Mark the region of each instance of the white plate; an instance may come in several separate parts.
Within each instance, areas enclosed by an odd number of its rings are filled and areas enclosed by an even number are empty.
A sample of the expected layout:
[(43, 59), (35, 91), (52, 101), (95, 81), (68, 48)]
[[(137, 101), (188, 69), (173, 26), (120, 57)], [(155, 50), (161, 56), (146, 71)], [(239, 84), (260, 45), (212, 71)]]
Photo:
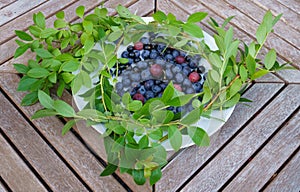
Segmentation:
[[(231, 115), (233, 111), (235, 106), (228, 109), (222, 110), (223, 111), (216, 110), (212, 111), (211, 116), (211, 118), (209, 119), (203, 117), (196, 123), (193, 125), (203, 128), (207, 133), (210, 137), (212, 135), (220, 129), (229, 118)], [(82, 87), (78, 92), (77, 94), (73, 95), (74, 100), (75, 104), (79, 110), (82, 110), (87, 103), (87, 102), (83, 100), (83, 98), (79, 96), (81, 94), (87, 91), (88, 89), (84, 87)], [(210, 35), (203, 31), (205, 43), (209, 46), (211, 50), (216, 50), (218, 49), (216, 44), (214, 40)], [(182, 135), (182, 144), (181, 148), (190, 147), (188, 146), (194, 145), (194, 143), (190, 138), (188, 135)], [(97, 125), (91, 126), (101, 134), (103, 134), (104, 133), (106, 129), (103, 124), (99, 124)], [(167, 140), (162, 143), (162, 147), (163, 145), (167, 151), (169, 151), (173, 150), (168, 140)], [(209, 64), (203, 59), (202, 58), (200, 64), (204, 65), (206, 69), (207, 68), (210, 68)], [(149, 22), (153, 21), (153, 17), (145, 17), (143, 18), (145, 22)], [(118, 52), (118, 57), (126, 47), (125, 46), (120, 48)], [(97, 82), (99, 80), (97, 77), (92, 79), (93, 82)], [(95, 48), (95, 49), (99, 49), (99, 45), (98, 47), (96, 43)], [(93, 76), (92, 73), (91, 76)]]

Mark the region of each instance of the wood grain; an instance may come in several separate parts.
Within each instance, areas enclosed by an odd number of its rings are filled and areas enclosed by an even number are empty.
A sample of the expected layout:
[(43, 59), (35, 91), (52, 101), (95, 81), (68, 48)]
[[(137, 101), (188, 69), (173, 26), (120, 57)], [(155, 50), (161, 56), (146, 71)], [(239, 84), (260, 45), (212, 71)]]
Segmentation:
[[(233, 175), (249, 158), (278, 128), (300, 105), (300, 97), (295, 96), (300, 92), (300, 85), (288, 85), (272, 102), (257, 115), (255, 119), (248, 124), (229, 144), (224, 147), (220, 153), (212, 160), (194, 177), (192, 181), (183, 188), (184, 191), (208, 191), (217, 190), (229, 180)], [(290, 96), (294, 96), (292, 100)]]
[[(229, 192), (234, 191), (242, 191), (247, 188), (250, 191), (256, 191), (264, 186), (264, 185), (280, 167), (300, 145), (300, 131), (299, 127), (300, 117), (300, 111), (287, 123), (287, 125), (281, 128), (280, 132), (275, 135), (263, 148), (247, 165), (230, 183), (223, 191)], [(281, 188), (277, 188), (278, 191), (281, 191), (285, 188), (290, 185), (296, 185), (291, 182), (287, 182), (285, 186)]]
[(300, 28), (300, 14), (296, 12), (292, 11), (287, 7), (283, 5), (279, 2), (274, 0), (252, 0), (252, 2), (253, 2), (264, 9), (266, 11), (270, 9), (275, 15), (277, 15), (281, 13), (283, 13), (283, 15), (281, 21), (282, 21), (291, 27), (292, 27), (298, 30), (299, 32)]
[(9, 5), (10, 4), (16, 1), (17, 0), (0, 0), (0, 10), (4, 7)]
[(57, 191), (73, 191), (78, 190), (83, 191), (87, 191), (85, 187), (80, 182), (66, 166), (57, 156), (53, 151), (24, 119), (20, 114), (9, 102), (1, 93), (0, 98), (2, 102), (0, 109), (0, 116), (1, 128), (3, 131), (15, 145), (22, 154), (46, 182), (52, 190)]
[[(80, 142), (73, 134), (69, 133), (64, 136), (61, 136), (61, 130), (64, 124), (54, 117), (48, 117), (50, 118), (45, 118), (34, 120), (33, 123), (41, 132), (70, 165), (82, 178), (92, 189), (98, 189), (117, 190), (121, 191), (124, 190), (120, 184), (111, 176), (107, 177), (99, 177), (99, 175), (103, 169), (102, 165), (97, 160)], [(36, 110), (40, 109), (42, 107), (40, 105), (36, 105), (28, 107), (22, 107), (19, 105), (25, 93), (17, 92), (16, 89), (20, 78), (16, 75), (12, 74), (4, 74), (0, 76), (0, 80), (2, 88), (18, 106), (20, 110), (22, 110), (27, 117), (30, 118)]]
[(242, 96), (252, 100), (251, 107), (240, 104), (237, 105), (232, 115), (229, 119), (221, 129), (214, 137), (209, 147), (202, 147), (200, 148), (196, 146), (190, 147), (186, 149), (181, 153), (175, 157), (172, 162), (165, 167), (163, 171), (164, 177), (156, 185), (157, 190), (173, 191), (179, 188), (187, 179), (193, 175), (195, 171), (208, 161), (210, 157), (220, 149), (247, 121), (260, 110), (263, 106), (282, 86), (282, 84), (260, 84), (255, 84)]
[(2, 182), (0, 184), (0, 192), (8, 192), (8, 191)]
[(17, 1), (9, 5), (2, 9), (1, 8), (0, 17), (0, 26), (9, 21), (19, 16), (37, 6), (47, 1), (45, 0), (35, 1), (27, 0), (23, 0), (21, 1)]
[(1, 176), (5, 181), (11, 190), (16, 191), (22, 191), (25, 189), (29, 191), (47, 191), (45, 188), (35, 176), (23, 161), (5, 140), (1, 134), (0, 137), (0, 164)]
[(278, 190), (279, 188), (281, 192), (299, 192), (300, 190), (300, 184), (299, 186), (300, 176), (300, 152), (298, 152), (291, 160), (282, 171), (280, 171), (278, 175), (275, 178), (267, 187), (264, 191), (269, 192), (279, 191)]
[(16, 18), (0, 27), (1, 34), (0, 39), (0, 44), (1, 44), (5, 41), (7, 41), (15, 36), (14, 30), (27, 30), (28, 27), (33, 24), (33, 22), (32, 18), (34, 13), (38, 13), (40, 11), (44, 14), (46, 18), (47, 18), (55, 13), (60, 9), (64, 9), (68, 6), (76, 1), (77, 0), (71, 0), (73, 1), (67, 0), (50, 0), (52, 1), (48, 1), (41, 5), (25, 13), (20, 17)]
[(300, 13), (300, 4), (298, 0), (276, 0), (293, 11), (297, 13)]

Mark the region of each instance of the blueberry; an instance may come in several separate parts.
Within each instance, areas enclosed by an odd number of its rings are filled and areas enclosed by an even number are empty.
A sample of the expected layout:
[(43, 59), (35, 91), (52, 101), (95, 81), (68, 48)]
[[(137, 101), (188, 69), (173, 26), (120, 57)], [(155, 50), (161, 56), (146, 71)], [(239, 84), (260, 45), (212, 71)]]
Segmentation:
[(183, 67), (182, 71), (184, 75), (188, 76), (190, 74), (191, 70), (191, 68), (187, 66), (186, 66), (184, 67)]
[(160, 86), (163, 90), (167, 87), (167, 84), (165, 83), (161, 83)]
[(144, 44), (149, 44), (150, 42), (148, 38), (147, 37), (143, 37), (140, 39), (140, 43), (141, 42)]
[(128, 51), (124, 51), (123, 53), (122, 51), (121, 57), (124, 58), (128, 58), (129, 51), (128, 53)]
[(167, 79), (171, 80), (173, 78), (173, 74), (170, 69), (166, 69), (165, 74)]
[(146, 69), (148, 66), (146, 62), (144, 61), (139, 61), (141, 62), (137, 63), (137, 67), (141, 69)]
[(154, 85), (154, 80), (151, 79), (146, 81), (145, 80), (144, 85), (147, 90), (151, 90), (151, 89)]
[(134, 52), (136, 58), (140, 56), (140, 52), (141, 51), (137, 50), (132, 51)]
[(132, 81), (139, 82), (141, 77), (140, 78), (140, 74), (138, 73), (132, 73), (131, 75), (130, 73), (130, 78)]
[(165, 50), (165, 54), (172, 54), (172, 49), (168, 48)]
[(193, 88), (189, 87), (190, 88), (187, 88), (185, 92), (188, 94), (193, 94), (195, 92)]
[(182, 111), (182, 107), (180, 106), (178, 107), (176, 107), (176, 113), (181, 113)]
[(129, 52), (128, 57), (133, 58), (135, 57), (135, 53), (133, 52)]
[(145, 97), (147, 100), (153, 98), (154, 98), (155, 95), (154, 94), (152, 91), (146, 91), (145, 96)]
[(128, 60), (127, 64), (129, 64), (129, 65), (133, 63), (133, 59), (132, 58), (128, 58)]
[(190, 60), (189, 65), (190, 68), (195, 69), (197, 66), (197, 62), (194, 60)]
[(123, 88), (124, 87), (126, 87), (130, 85), (131, 83), (130, 79), (126, 78), (122, 79)]
[(139, 58), (135, 58), (134, 61), (136, 63), (140, 62), (142, 60)]
[(145, 59), (149, 58), (150, 54), (150, 51), (148, 50), (143, 50), (142, 55), (143, 58)]
[(175, 60), (174, 59), (173, 55), (169, 53), (170, 54), (166, 54), (165, 57), (165, 58), (168, 62), (169, 61)]
[(157, 96), (158, 97), (162, 97), (163, 93), (164, 92), (160, 92)]
[(144, 86), (143, 85), (141, 86), (140, 87), (138, 90), (140, 94), (144, 95), (146, 92), (146, 90)]
[(135, 95), (137, 92), (137, 90), (136, 89), (132, 89), (130, 93), (131, 96)]
[(156, 85), (159, 85), (163, 82), (160, 80), (156, 80), (154, 81)]
[(157, 51), (161, 54), (162, 54), (166, 47), (164, 44), (158, 44), (157, 47)]
[(180, 73), (178, 73), (175, 75), (175, 79), (177, 83), (179, 83), (183, 82), (184, 78), (184, 76)]
[(173, 49), (172, 54), (175, 59), (178, 55), (179, 57), (179, 53), (180, 54), (178, 50), (174, 50)]
[(155, 50), (151, 50), (150, 54), (149, 58), (150, 56), (150, 59), (154, 59), (157, 58), (158, 54), (159, 53)]
[(182, 68), (180, 65), (177, 65), (172, 68), (172, 72), (176, 74), (177, 73), (181, 72)]
[(141, 74), (141, 79), (143, 80), (147, 80), (152, 77), (149, 69), (146, 69), (142, 71)]
[(196, 92), (198, 93), (202, 91), (203, 85), (199, 82), (197, 82), (193, 84), (193, 86)]
[(144, 44), (144, 49), (147, 50), (151, 50), (151, 48), (152, 48), (150, 44)]
[(130, 45), (127, 47), (127, 50), (128, 52), (132, 52), (134, 50), (134, 46)]
[(158, 85), (154, 85), (152, 88), (152, 90), (154, 93), (158, 93), (162, 91), (162, 88)]
[(186, 61), (188, 62), (193, 58), (189, 55), (187, 55), (185, 58)]
[(119, 92), (124, 89), (123, 88), (123, 87), (121, 82), (117, 82), (115, 86), (117, 91)]
[(204, 73), (205, 71), (205, 67), (204, 66), (200, 66), (197, 68), (197, 72), (200, 73)]
[(188, 79), (184, 79), (183, 84), (182, 82), (183, 87), (187, 87), (191, 85), (191, 83)]

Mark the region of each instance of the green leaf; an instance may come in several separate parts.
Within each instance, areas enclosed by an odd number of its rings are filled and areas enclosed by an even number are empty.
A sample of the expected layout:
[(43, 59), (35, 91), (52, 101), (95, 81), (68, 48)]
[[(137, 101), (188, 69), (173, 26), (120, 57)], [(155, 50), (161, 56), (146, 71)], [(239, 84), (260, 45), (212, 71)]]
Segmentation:
[(142, 185), (146, 182), (146, 178), (144, 176), (144, 170), (140, 169), (142, 170), (138, 170), (134, 169), (132, 171), (132, 175), (136, 184), (141, 185)]
[(75, 125), (76, 121), (75, 120), (71, 120), (67, 122), (62, 129), (62, 136), (63, 136)]
[(151, 172), (150, 181), (150, 185), (154, 185), (157, 181), (159, 181), (162, 176), (162, 173), (160, 168), (158, 168), (156, 169)]
[(53, 56), (49, 51), (42, 48), (39, 48), (34, 50), (38, 56), (44, 59), (50, 58), (54, 57)]
[(147, 148), (149, 145), (149, 139), (147, 135), (145, 135), (139, 140), (138, 144), (140, 149)]
[(215, 53), (211, 53), (210, 55), (209, 53), (209, 59), (212, 65), (219, 69), (219, 67), (220, 69), (222, 65), (222, 61), (219, 55)]
[(254, 58), (250, 55), (248, 54), (246, 58), (246, 64), (249, 74), (252, 75), (255, 73), (256, 67), (256, 62)]
[(161, 99), (162, 102), (165, 103), (170, 100), (171, 100), (174, 94), (174, 87), (172, 81), (170, 81), (170, 82), (164, 91)]
[(24, 74), (27, 73), (29, 69), (28, 66), (27, 66), (23, 64), (13, 64), (14, 68), (20, 73)]
[(80, 63), (79, 61), (75, 60), (69, 60), (71, 61), (67, 61), (62, 64), (61, 67), (60, 71), (73, 72), (79, 69)]
[(184, 30), (184, 31), (197, 38), (203, 38), (204, 36), (201, 28), (197, 25), (193, 23), (186, 23), (182, 26)]
[(51, 109), (42, 109), (37, 111), (32, 115), (31, 119), (35, 119), (44, 117), (53, 116), (57, 115), (58, 113), (55, 111)]
[(47, 94), (43, 91), (42, 90), (38, 90), (38, 97), (40, 102), (42, 106), (48, 109), (53, 109), (54, 107), (54, 100)]
[(168, 138), (172, 147), (175, 151), (178, 151), (180, 148), (182, 144), (182, 136), (180, 132), (177, 127), (177, 126), (172, 125), (168, 127)]
[(79, 32), (83, 30), (82, 24), (80, 23), (75, 23), (77, 24), (72, 24), (70, 27), (71, 30), (75, 32)]
[(58, 31), (59, 30), (51, 28), (47, 28), (45, 29), (40, 33), (40, 37), (43, 38), (47, 38), (51, 36), (56, 34)]
[(27, 77), (29, 76), (23, 76), (18, 85), (17, 91), (25, 91), (30, 90), (31, 86), (37, 82), (38, 80), (38, 79)]
[(113, 164), (109, 163), (108, 164), (101, 174), (99, 175), (102, 176), (107, 176), (113, 174), (117, 169), (119, 167)]
[(187, 94), (183, 95), (176, 97), (172, 99), (167, 102), (167, 105), (173, 106), (177, 107), (175, 106), (182, 106), (188, 103), (192, 98), (196, 96), (195, 94)]
[(231, 16), (227, 18), (226, 18), (223, 23), (222, 26), (222, 28), (226, 28), (225, 27), (234, 17), (235, 16)]
[(161, 128), (159, 128), (155, 130), (150, 132), (149, 135), (150, 138), (156, 140), (158, 140), (162, 138), (163, 134), (163, 132)]
[(248, 79), (248, 72), (246, 68), (242, 65), (240, 67), (240, 71), (239, 72), (241, 80), (244, 82)]
[(165, 19), (166, 21), (167, 17), (165, 13), (161, 11), (156, 11), (152, 16), (154, 20), (160, 22), (158, 23), (162, 23)]
[(17, 30), (15, 30), (16, 35), (21, 39), (25, 41), (32, 41), (33, 39), (30, 35), (23, 31)]
[(65, 88), (65, 82), (61, 80), (60, 79), (59, 84), (57, 90), (57, 96), (60, 97), (62, 96), (64, 88)]
[(213, 80), (218, 83), (220, 79), (220, 76), (218, 72), (214, 70), (211, 70), (210, 73)]
[(239, 43), (241, 43), (237, 40), (233, 42), (229, 45), (229, 46), (226, 52), (226, 53), (225, 57), (228, 58), (230, 58), (232, 56), (236, 56), (238, 49)]
[(230, 90), (230, 97), (236, 94), (242, 87), (242, 81), (240, 79), (236, 79), (231, 86), (229, 90)]
[(182, 118), (180, 122), (185, 125), (190, 125), (197, 122), (197, 120), (198, 122), (202, 113), (202, 108), (197, 108), (195, 109), (194, 109), (184, 117)]
[(231, 107), (235, 105), (239, 102), (240, 98), (240, 94), (238, 93), (234, 95), (230, 100), (226, 101), (223, 105), (223, 107), (227, 108)]
[(47, 77), (50, 73), (48, 70), (40, 67), (39, 68), (35, 68), (31, 69), (27, 72), (27, 75), (30, 77), (36, 78), (40, 78)]
[(29, 26), (29, 30), (32, 35), (36, 37), (40, 37), (40, 34), (42, 30), (38, 27), (36, 26)]
[(90, 21), (84, 20), (82, 24), (83, 24), (83, 28), (84, 28), (86, 33), (89, 35), (91, 35), (93, 31), (93, 23)]
[(127, 109), (130, 111), (139, 111), (137, 110), (141, 109), (142, 105), (143, 105), (141, 101), (137, 100), (133, 100), (132, 102), (127, 105)]
[(261, 23), (257, 29), (256, 34), (256, 36), (257, 42), (262, 45), (264, 43), (267, 33), (266, 29), (267, 30), (265, 25), (262, 23), (262, 25)]
[(207, 103), (212, 97), (212, 94), (210, 88), (208, 86), (204, 85), (203, 89), (204, 95), (202, 101), (203, 104)]
[(37, 102), (38, 100), (38, 95), (37, 91), (33, 92), (32, 92), (26, 95), (22, 100), (21, 105), (24, 106), (28, 106), (33, 104)]
[(54, 27), (57, 28), (63, 28), (67, 26), (67, 24), (64, 20), (60, 19), (58, 19), (54, 21)]
[(272, 23), (272, 27), (273, 26), (279, 21), (283, 14), (278, 14), (280, 15), (277, 15), (274, 19)]
[(205, 12), (198, 12), (193, 14), (192, 14), (188, 17), (187, 22), (192, 23), (200, 22), (202, 20), (209, 14)]
[(75, 116), (75, 112), (73, 108), (68, 104), (65, 102), (61, 100), (56, 100), (53, 105), (55, 110), (61, 115), (65, 117), (73, 117)]
[(103, 113), (97, 110), (93, 109), (84, 109), (80, 111), (76, 114), (78, 115), (85, 118), (94, 120), (105, 119), (106, 117)]
[(20, 56), (25, 53), (30, 46), (29, 44), (25, 44), (25, 45), (18, 47), (15, 52), (14, 57), (15, 58), (19, 57)]
[(209, 146), (210, 140), (210, 139), (207, 133), (201, 128), (193, 126), (187, 128), (188, 134), (195, 144), (199, 146)]
[(173, 119), (174, 115), (174, 113), (168, 110), (156, 110), (151, 113), (155, 119), (156, 119), (157, 123), (164, 123), (164, 124), (168, 123)]
[(81, 18), (83, 18), (85, 7), (84, 6), (80, 6), (76, 8), (76, 15)]
[(174, 47), (176, 47), (180, 48), (185, 45), (187, 44), (188, 40), (189, 39), (183, 39), (179, 41), (174, 44)]
[(56, 84), (57, 80), (57, 73), (54, 72), (48, 76), (49, 81), (52, 83)]
[(56, 13), (56, 17), (59, 19), (64, 19), (65, 15), (64, 11), (58, 11), (60, 12)]
[(251, 76), (252, 81), (253, 80), (257, 79), (269, 73), (269, 71), (264, 69), (262, 69), (257, 71)]
[(130, 103), (131, 99), (130, 93), (128, 92), (126, 92), (122, 97), (122, 102), (124, 105), (128, 105)]
[(107, 37), (108, 40), (113, 42), (114, 41), (115, 41), (121, 37), (123, 33), (121, 30), (117, 30), (119, 31), (115, 31), (109, 34), (108, 39)]
[(264, 63), (265, 67), (269, 70), (274, 66), (276, 59), (276, 51), (273, 49), (271, 49), (266, 55), (264, 59)]
[(45, 15), (44, 17), (43, 13), (40, 12), (34, 15), (34, 23), (39, 27), (43, 29), (45, 29), (46, 25), (45, 20)]

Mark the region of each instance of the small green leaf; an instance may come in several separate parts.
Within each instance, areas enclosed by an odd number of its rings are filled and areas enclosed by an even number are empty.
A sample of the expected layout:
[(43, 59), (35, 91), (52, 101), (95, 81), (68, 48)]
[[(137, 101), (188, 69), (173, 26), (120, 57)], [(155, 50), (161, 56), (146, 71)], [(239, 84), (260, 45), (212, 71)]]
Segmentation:
[(174, 47), (176, 47), (180, 48), (185, 45), (187, 44), (188, 40), (189, 39), (183, 39), (174, 44)]
[(174, 126), (172, 125), (168, 127), (168, 138), (172, 147), (175, 151), (178, 151), (180, 148), (182, 144), (182, 136), (180, 132), (177, 127), (178, 126)]
[(29, 69), (28, 66), (27, 66), (23, 64), (13, 64), (14, 68), (20, 73), (24, 74), (27, 73)]
[(82, 24), (83, 24), (83, 28), (84, 28), (86, 33), (89, 35), (91, 35), (93, 31), (93, 23), (90, 21), (84, 20)]
[(164, 91), (162, 96), (161, 101), (165, 103), (170, 100), (171, 100), (174, 94), (174, 87), (172, 81), (170, 81), (170, 82)]
[(44, 59), (50, 58), (54, 57), (53, 56), (49, 51), (42, 48), (39, 48), (34, 50), (38, 56)]
[(142, 185), (146, 182), (146, 178), (144, 176), (144, 170), (140, 169), (142, 170), (138, 170), (134, 169), (132, 171), (132, 175), (136, 184), (141, 185)]
[(149, 145), (149, 140), (148, 136), (144, 135), (139, 141), (138, 144), (140, 149), (147, 148)]
[(56, 17), (59, 19), (64, 19), (65, 15), (64, 11), (58, 11), (60, 12), (56, 13)]
[(15, 58), (16, 58), (20, 56), (26, 52), (30, 46), (29, 44), (25, 44), (25, 45), (18, 47), (15, 52), (14, 57)]
[(45, 17), (42, 12), (40, 12), (34, 15), (34, 23), (38, 26), (43, 29), (45, 29), (46, 26)]
[(76, 8), (76, 15), (81, 18), (83, 18), (84, 13), (85, 9), (85, 7), (84, 6), (80, 6)]
[(239, 73), (242, 81), (245, 82), (248, 78), (248, 73), (246, 68), (242, 65), (241, 64)]
[(37, 91), (33, 92), (32, 92), (26, 95), (22, 100), (21, 105), (24, 106), (28, 106), (33, 104), (37, 102), (38, 100), (38, 95)]
[(254, 58), (250, 55), (248, 54), (246, 58), (246, 64), (249, 74), (252, 75), (255, 73), (256, 67), (256, 62)]
[(209, 14), (205, 12), (198, 12), (193, 14), (192, 14), (188, 17), (187, 22), (192, 23), (200, 22), (202, 20)]
[(127, 105), (127, 109), (130, 111), (139, 111), (137, 110), (141, 109), (142, 105), (143, 105), (141, 101), (137, 100), (133, 100), (132, 102)]
[(236, 94), (230, 99), (223, 104), (223, 107), (227, 108), (231, 107), (235, 105), (239, 102), (240, 98), (240, 94), (238, 93)]
[(54, 27), (57, 28), (63, 28), (67, 26), (67, 24), (64, 20), (60, 19), (58, 19), (54, 21)]
[(195, 94), (187, 94), (183, 95), (176, 97), (172, 99), (167, 102), (167, 105), (174, 106), (182, 106), (188, 103), (192, 98), (196, 96)]
[(182, 26), (184, 30), (184, 31), (197, 38), (203, 38), (204, 36), (201, 28), (197, 25), (193, 23), (186, 23)]
[(215, 53), (211, 53), (210, 55), (209, 53), (209, 60), (211, 61), (212, 65), (216, 67), (217, 68), (221, 68), (222, 65), (222, 61), (219, 55)]
[(161, 11), (156, 11), (152, 16), (154, 20), (160, 22), (158, 23), (162, 23), (165, 19), (166, 21), (167, 17), (165, 13)]
[(32, 41), (33, 39), (30, 35), (23, 31), (17, 30), (15, 30), (16, 35), (21, 39), (25, 41)]
[(213, 80), (218, 83), (220, 79), (220, 76), (218, 72), (214, 70), (211, 70), (210, 73)]
[(38, 79), (27, 77), (29, 76), (23, 76), (18, 85), (17, 91), (25, 91), (30, 90), (32, 85), (36, 83), (38, 80)]
[(62, 136), (63, 136), (75, 125), (76, 121), (74, 120), (69, 120), (64, 126), (62, 129)]
[(57, 90), (57, 96), (60, 97), (62, 96), (64, 88), (65, 88), (65, 82), (61, 80), (60, 79), (59, 84)]
[(276, 59), (276, 51), (273, 49), (271, 49), (266, 55), (264, 59), (264, 63), (265, 67), (269, 70), (274, 66)]
[(257, 29), (256, 34), (256, 36), (257, 42), (262, 45), (266, 37), (267, 33), (266, 29), (267, 30), (265, 25), (262, 23), (262, 25), (261, 23)]
[(44, 117), (53, 116), (57, 115), (58, 113), (55, 111), (51, 109), (42, 109), (37, 111), (32, 115), (31, 119), (35, 119)]
[(257, 71), (251, 76), (252, 81), (253, 80), (257, 79), (269, 73), (269, 71), (264, 69), (262, 69)]
[(201, 128), (193, 126), (187, 128), (188, 132), (188, 134), (195, 144), (199, 146), (209, 146), (210, 140), (210, 139), (207, 133)]
[(212, 98), (212, 94), (210, 88), (208, 86), (204, 86), (203, 89), (204, 95), (202, 101), (203, 104), (207, 103)]
[(40, 67), (39, 68), (35, 68), (31, 69), (27, 72), (27, 75), (30, 77), (36, 78), (40, 78), (47, 77), (50, 73), (48, 70)]
[(119, 31), (115, 31), (109, 34), (108, 39), (110, 41), (115, 41), (121, 37), (123, 33), (121, 30), (117, 30)]
[(60, 71), (73, 72), (79, 69), (80, 64), (79, 61), (75, 60), (69, 60), (71, 61), (67, 61), (62, 64), (61, 67)]
[(42, 90), (38, 90), (38, 97), (40, 102), (42, 106), (48, 109), (53, 109), (54, 107), (54, 102), (52, 98), (47, 94), (43, 91)]
[(162, 173), (160, 168), (158, 168), (156, 169), (151, 172), (150, 181), (150, 185), (154, 185), (157, 181), (159, 181), (162, 176)]
[(61, 100), (56, 100), (53, 105), (55, 110), (61, 115), (65, 117), (73, 117), (75, 116), (75, 112), (73, 108), (68, 104), (65, 102)]
[(126, 92), (122, 97), (122, 102), (124, 105), (128, 105), (130, 103), (131, 99), (130, 93), (128, 92)]
[(202, 113), (202, 108), (197, 108), (195, 109), (194, 109), (183, 118), (182, 118), (180, 122), (185, 125), (189, 125), (197, 122), (197, 120), (198, 122)]
[(237, 40), (233, 42), (229, 45), (229, 46), (226, 52), (226, 53), (225, 57), (228, 58), (230, 58), (232, 56), (236, 56), (238, 49), (239, 43), (241, 43)]
[(101, 174), (99, 175), (102, 176), (107, 176), (113, 174), (117, 169), (119, 167), (113, 164), (109, 163), (108, 164)]
[(55, 84), (57, 81), (57, 73), (51, 73), (48, 77), (48, 79), (50, 82)]
[(162, 129), (159, 128), (155, 130), (150, 132), (149, 135), (150, 138), (156, 140), (158, 140), (162, 138), (163, 134), (163, 133)]
[(43, 38), (47, 38), (51, 36), (56, 34), (58, 31), (59, 30), (51, 28), (47, 28), (45, 29), (40, 33), (40, 37)]

